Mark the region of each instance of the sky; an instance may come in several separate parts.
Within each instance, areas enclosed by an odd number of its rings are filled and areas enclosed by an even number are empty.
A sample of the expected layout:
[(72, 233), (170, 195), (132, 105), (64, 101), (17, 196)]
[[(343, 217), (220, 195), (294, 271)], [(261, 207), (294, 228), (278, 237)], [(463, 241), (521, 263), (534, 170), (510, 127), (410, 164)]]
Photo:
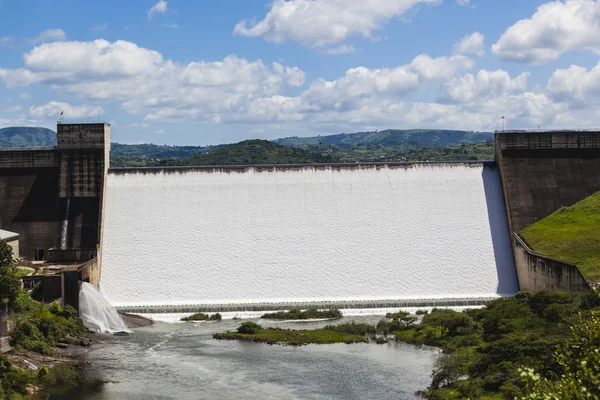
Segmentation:
[(501, 128), (503, 116), (509, 129), (600, 128), (600, 0), (225, 0), (217, 1), (171, 0), (102, 1), (88, 0), (0, 0), (0, 126), (41, 126), (54, 129), (62, 111), (64, 122), (110, 122), (112, 142), (201, 145), (229, 143), (251, 138), (268, 139), (292, 136), (310, 136), (373, 130), (431, 128), (491, 131)]

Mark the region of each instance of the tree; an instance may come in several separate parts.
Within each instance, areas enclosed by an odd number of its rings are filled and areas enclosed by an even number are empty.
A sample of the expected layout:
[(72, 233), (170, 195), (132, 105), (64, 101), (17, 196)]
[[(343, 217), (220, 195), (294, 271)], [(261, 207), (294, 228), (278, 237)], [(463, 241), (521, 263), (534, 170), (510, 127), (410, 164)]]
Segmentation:
[(425, 325), (432, 325), (440, 328), (442, 337), (446, 335), (453, 336), (457, 334), (460, 328), (466, 328), (472, 325), (473, 321), (471, 317), (463, 313), (448, 309), (439, 309), (431, 311), (432, 313), (424, 316), (422, 323)]
[(14, 263), (12, 248), (4, 241), (0, 241), (0, 300), (6, 299), (12, 305), (21, 291), (21, 281), (17, 275), (13, 265)]
[(521, 375), (529, 386), (529, 393), (522, 399), (533, 400), (559, 400), (563, 399), (584, 400), (600, 400), (600, 311), (593, 311), (590, 318), (584, 318), (580, 313), (577, 323), (571, 327), (572, 336), (564, 345), (560, 346), (555, 355), (556, 359), (563, 369), (560, 379), (552, 381), (542, 377), (532, 369), (526, 368), (521, 370)]

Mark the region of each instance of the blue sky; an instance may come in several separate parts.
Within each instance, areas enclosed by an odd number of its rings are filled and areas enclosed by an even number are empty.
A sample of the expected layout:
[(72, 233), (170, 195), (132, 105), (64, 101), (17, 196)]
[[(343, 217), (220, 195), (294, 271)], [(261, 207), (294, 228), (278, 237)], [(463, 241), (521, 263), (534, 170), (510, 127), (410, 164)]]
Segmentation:
[(587, 128), (599, 126), (600, 67), (596, 68), (600, 51), (600, 0), (525, 1), (521, 0), (231, 0), (227, 1), (155, 0), (146, 1), (0, 0), (0, 127), (22, 125), (54, 127), (62, 110), (66, 121), (110, 121), (114, 140), (122, 143), (211, 144), (254, 138), (272, 138), (384, 129), (438, 128), (494, 131), (504, 115), (510, 128)]

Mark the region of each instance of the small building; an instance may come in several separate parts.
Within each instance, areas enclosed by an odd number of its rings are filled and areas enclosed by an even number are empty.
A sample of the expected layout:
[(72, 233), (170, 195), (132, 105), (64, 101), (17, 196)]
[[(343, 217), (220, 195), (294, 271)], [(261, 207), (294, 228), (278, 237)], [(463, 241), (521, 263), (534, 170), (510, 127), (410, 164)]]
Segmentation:
[(17, 233), (4, 230), (0, 229), (0, 241), (5, 241), (8, 245), (12, 247), (13, 251), (13, 257), (18, 259), (19, 255), (19, 234)]

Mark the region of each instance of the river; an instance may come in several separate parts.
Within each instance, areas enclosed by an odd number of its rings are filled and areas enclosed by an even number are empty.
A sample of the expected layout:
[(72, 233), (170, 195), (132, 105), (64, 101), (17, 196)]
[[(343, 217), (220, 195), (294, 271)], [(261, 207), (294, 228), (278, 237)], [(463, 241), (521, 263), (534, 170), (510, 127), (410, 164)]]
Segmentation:
[[(65, 394), (52, 396), (52, 400), (88, 399), (95, 400), (236, 399), (258, 398), (276, 399), (416, 399), (415, 391), (425, 389), (429, 383), (434, 362), (439, 356), (439, 350), (431, 348), (421, 348), (393, 341), (387, 344), (354, 344), (314, 345), (295, 347), (213, 340), (212, 333), (236, 328), (241, 321), (224, 320), (216, 323), (169, 323), (159, 322), (150, 327), (138, 328), (131, 336), (109, 338), (102, 344), (93, 347), (86, 357), (86, 377), (109, 382), (99, 386), (80, 388)], [(266, 326), (278, 326), (298, 329), (322, 327), (327, 322), (267, 322), (256, 320)], [(336, 323), (349, 321), (376, 323), (381, 317), (344, 317)]]

